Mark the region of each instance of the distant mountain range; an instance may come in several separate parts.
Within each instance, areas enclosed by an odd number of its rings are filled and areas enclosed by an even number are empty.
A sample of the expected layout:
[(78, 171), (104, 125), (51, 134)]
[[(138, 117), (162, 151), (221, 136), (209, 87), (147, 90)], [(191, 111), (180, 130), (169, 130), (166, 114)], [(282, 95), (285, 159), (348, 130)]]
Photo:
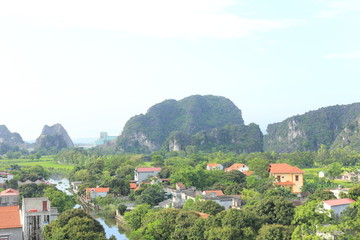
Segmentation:
[[(198, 95), (193, 95), (178, 101), (174, 100), (166, 100), (149, 108), (146, 114), (137, 115), (129, 119), (125, 125), (121, 135), (114, 141), (106, 143), (102, 147), (115, 152), (138, 153), (149, 153), (160, 150), (171, 151), (190, 150), (194, 151), (199, 150), (207, 152), (214, 151), (230, 151), (240, 153), (245, 153), (265, 151), (285, 152), (302, 151), (316, 151), (322, 144), (330, 149), (347, 146), (352, 149), (360, 151), (360, 102), (347, 105), (339, 105), (327, 107), (290, 117), (281, 122), (267, 125), (267, 134), (263, 136), (258, 125), (254, 123), (245, 126), (241, 111), (235, 104), (225, 97), (208, 95), (204, 96)], [(32, 146), (37, 149), (57, 151), (63, 148), (70, 148), (75, 146), (66, 131), (59, 123), (51, 127), (44, 126), (43, 131)], [(27, 145), (18, 133), (11, 133), (4, 125), (0, 125), (0, 155), (12, 149), (23, 148)], [(95, 138), (78, 139), (75, 143), (88, 144), (94, 143)]]

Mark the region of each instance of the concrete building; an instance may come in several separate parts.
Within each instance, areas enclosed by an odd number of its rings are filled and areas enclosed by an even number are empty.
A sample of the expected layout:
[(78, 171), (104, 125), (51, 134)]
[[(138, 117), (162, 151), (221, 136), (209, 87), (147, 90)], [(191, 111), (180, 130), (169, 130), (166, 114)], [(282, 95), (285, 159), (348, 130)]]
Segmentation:
[(1, 192), (0, 193), (0, 206), (12, 206), (19, 205), (19, 191), (12, 189), (7, 189)]
[(3, 240), (21, 240), (23, 239), (22, 228), (20, 217), (20, 215), (19, 206), (9, 206), (5, 207), (0, 207), (0, 239)]
[(76, 193), (78, 193), (79, 189), (78, 188), (82, 183), (82, 181), (75, 181), (71, 183), (73, 192)]
[(225, 172), (238, 171), (242, 172), (247, 171), (249, 171), (248, 165), (247, 167), (245, 164), (240, 163), (236, 163), (232, 165), (224, 170)]
[(303, 186), (304, 182), (304, 172), (300, 169), (298, 168), (285, 163), (281, 163), (279, 164), (270, 164), (268, 169), (269, 175), (270, 178), (274, 178), (274, 184), (285, 188), (289, 188), (290, 189), (292, 193), (301, 193), (301, 187)]
[(149, 168), (139, 168), (135, 169), (134, 176), (134, 180), (139, 184), (144, 181), (150, 177), (156, 176), (161, 170), (161, 168), (159, 167), (153, 167)]
[(206, 169), (209, 170), (223, 170), (223, 166), (221, 164), (213, 163), (208, 163)]
[(107, 143), (107, 142), (115, 140), (118, 137), (116, 136), (108, 136), (107, 132), (100, 132), (100, 138), (96, 140), (95, 145), (97, 146)]
[(344, 211), (347, 207), (349, 207), (351, 203), (356, 202), (353, 200), (348, 198), (344, 198), (342, 199), (338, 199), (322, 201), (324, 209), (331, 210), (335, 211), (334, 212), (335, 217), (339, 217), (339, 216), (343, 210)]
[(109, 191), (109, 188), (88, 188), (84, 189), (86, 190), (86, 198), (87, 200), (94, 199), (100, 196), (101, 197), (106, 197)]
[(46, 197), (40, 197), (38, 198), (23, 198), (22, 203), (21, 218), (23, 226), (23, 232), (24, 240), (42, 240), (43, 238), (42, 231), (44, 226), (50, 223), (55, 220), (58, 216), (57, 208), (50, 207), (50, 200)]

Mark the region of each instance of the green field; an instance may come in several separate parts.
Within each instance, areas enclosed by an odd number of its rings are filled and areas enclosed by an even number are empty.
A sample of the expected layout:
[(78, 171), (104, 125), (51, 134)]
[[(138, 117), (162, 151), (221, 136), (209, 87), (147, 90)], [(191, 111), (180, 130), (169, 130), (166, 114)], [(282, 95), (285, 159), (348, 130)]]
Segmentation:
[(33, 160), (31, 159), (0, 159), (0, 170), (2, 170), (9, 169), (11, 164), (12, 165), (16, 164), (22, 167), (29, 167), (37, 165), (39, 165), (50, 170), (74, 170), (72, 169), (76, 166), (75, 165), (61, 164), (55, 162), (51, 156), (45, 156), (38, 159)]

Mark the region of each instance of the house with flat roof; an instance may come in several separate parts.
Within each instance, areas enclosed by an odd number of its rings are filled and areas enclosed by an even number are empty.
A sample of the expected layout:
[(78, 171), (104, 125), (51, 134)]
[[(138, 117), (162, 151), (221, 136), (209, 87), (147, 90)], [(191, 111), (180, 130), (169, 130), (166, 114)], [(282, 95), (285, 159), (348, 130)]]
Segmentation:
[(14, 175), (13, 177), (13, 174), (11, 174), (5, 171), (0, 171), (0, 187), (3, 187), (6, 181), (8, 181), (12, 179), (13, 179)]
[(153, 177), (157, 175), (161, 170), (161, 168), (159, 167), (146, 167), (142, 168), (136, 168), (134, 172), (134, 180), (139, 184), (144, 181), (150, 177)]
[(11, 189), (7, 189), (1, 192), (0, 193), (0, 206), (12, 206), (19, 205), (19, 191), (17, 190)]
[(43, 238), (42, 231), (44, 226), (54, 221), (59, 215), (56, 207), (51, 207), (49, 199), (46, 197), (41, 197), (37, 198), (22, 198), (22, 208), (20, 212), (20, 215), (23, 226), (23, 235), (25, 240), (31, 239), (32, 240), (42, 240)]
[(274, 178), (274, 183), (275, 185), (290, 189), (292, 193), (301, 193), (301, 187), (303, 186), (304, 182), (304, 171), (298, 168), (285, 163), (278, 163), (276, 164), (270, 164), (268, 169), (269, 175), (270, 178)]
[(0, 207), (0, 239), (9, 240), (22, 240), (23, 238), (22, 229), (19, 206), (18, 205), (16, 206), (12, 206)]

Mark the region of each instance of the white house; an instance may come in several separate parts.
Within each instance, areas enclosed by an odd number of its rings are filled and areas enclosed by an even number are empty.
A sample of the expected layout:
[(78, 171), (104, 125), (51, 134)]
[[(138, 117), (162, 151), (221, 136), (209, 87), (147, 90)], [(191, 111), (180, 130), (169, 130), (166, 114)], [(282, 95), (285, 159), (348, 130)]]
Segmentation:
[(135, 169), (134, 175), (134, 179), (138, 184), (144, 181), (150, 177), (156, 176), (161, 170), (161, 168), (159, 167), (152, 167), (148, 168), (139, 168)]
[(106, 197), (109, 191), (109, 188), (86, 188), (86, 198), (89, 199), (94, 199), (100, 196), (101, 197)]
[(240, 163), (236, 163), (232, 165), (224, 170), (226, 172), (230, 172), (235, 170), (240, 171), (240, 172), (249, 171), (248, 165), (247, 167), (245, 164)]
[(223, 170), (223, 166), (221, 164), (213, 163), (208, 163), (206, 169), (209, 170)]
[(319, 179), (320, 178), (324, 178), (325, 176), (325, 172), (324, 171), (320, 171), (318, 174)]
[(8, 173), (3, 171), (0, 171), (0, 187), (2, 187), (6, 181), (8, 181), (12, 179), (13, 179), (13, 174)]
[(335, 211), (334, 212), (335, 217), (338, 217), (341, 213), (343, 211), (348, 207), (349, 207), (351, 203), (356, 202), (353, 200), (348, 198), (344, 198), (342, 199), (338, 199), (322, 201), (324, 209), (331, 210)]

